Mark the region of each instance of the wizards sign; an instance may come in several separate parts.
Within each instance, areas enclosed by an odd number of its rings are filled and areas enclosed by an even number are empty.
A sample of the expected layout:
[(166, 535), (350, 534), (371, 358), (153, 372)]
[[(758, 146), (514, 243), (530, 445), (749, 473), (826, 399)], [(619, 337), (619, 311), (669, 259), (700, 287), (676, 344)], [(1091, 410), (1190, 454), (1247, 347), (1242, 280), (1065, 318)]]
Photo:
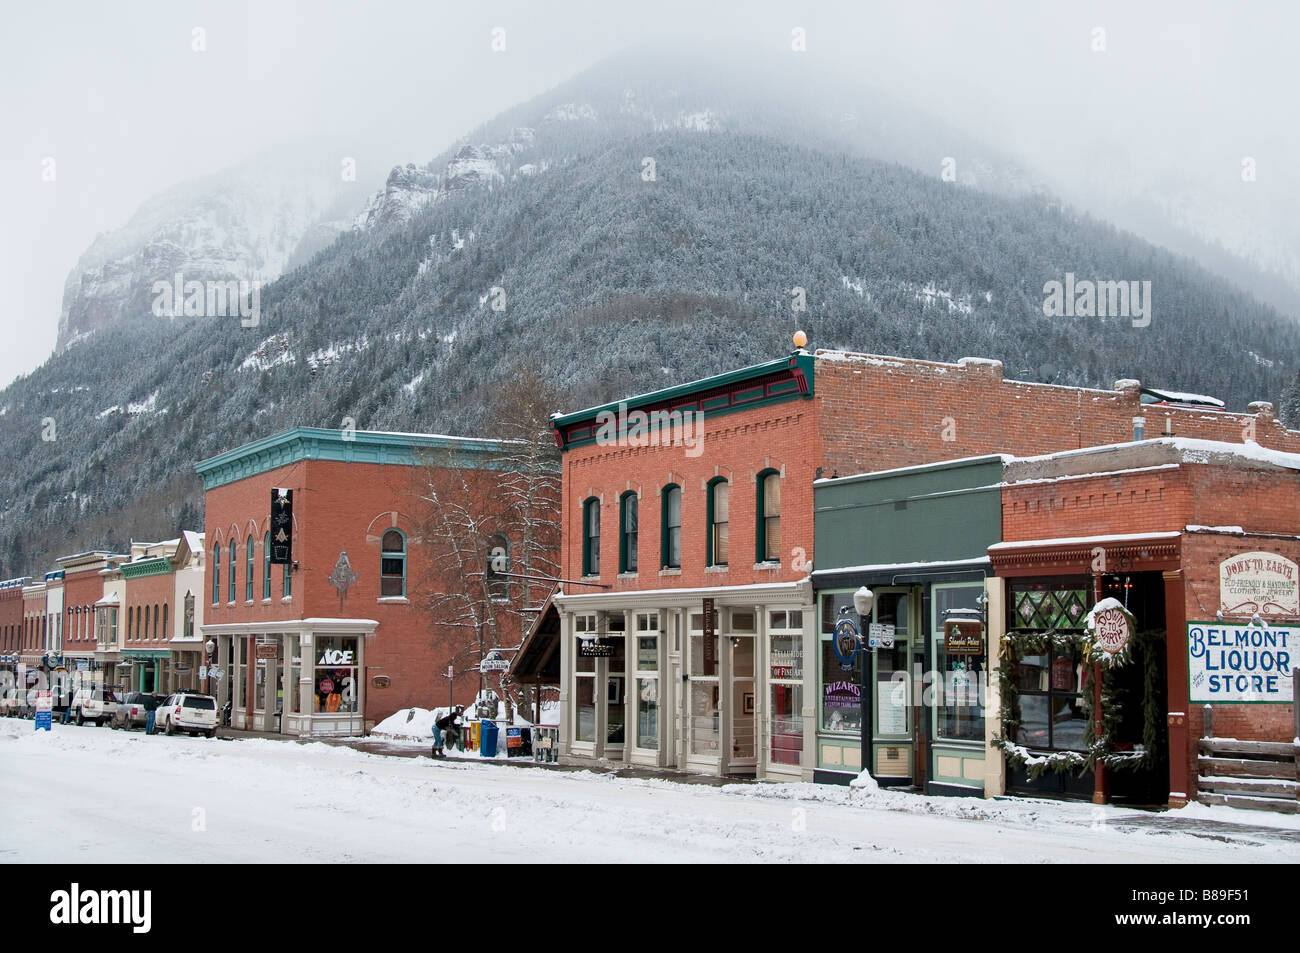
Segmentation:
[(270, 529), (271, 545), (270, 564), (289, 565), (292, 561), (293, 493), (292, 489), (272, 488)]

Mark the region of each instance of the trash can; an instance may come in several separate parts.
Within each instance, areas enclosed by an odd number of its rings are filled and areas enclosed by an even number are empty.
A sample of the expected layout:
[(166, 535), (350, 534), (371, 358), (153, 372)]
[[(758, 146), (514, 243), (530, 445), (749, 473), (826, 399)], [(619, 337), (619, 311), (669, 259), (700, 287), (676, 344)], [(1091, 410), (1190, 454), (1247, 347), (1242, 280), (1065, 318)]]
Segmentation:
[(485, 720), (479, 723), (480, 743), (480, 756), (486, 758), (492, 758), (496, 756), (499, 728), (494, 722)]

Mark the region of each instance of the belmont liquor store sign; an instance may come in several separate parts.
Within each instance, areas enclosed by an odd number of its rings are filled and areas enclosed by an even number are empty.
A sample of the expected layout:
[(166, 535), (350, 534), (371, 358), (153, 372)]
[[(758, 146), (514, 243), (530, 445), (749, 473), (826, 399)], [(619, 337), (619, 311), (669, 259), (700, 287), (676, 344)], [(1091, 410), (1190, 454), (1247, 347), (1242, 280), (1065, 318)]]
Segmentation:
[(1194, 703), (1289, 703), (1293, 700), (1292, 667), (1297, 665), (1300, 654), (1300, 626), (1231, 625), (1218, 622), (1194, 622), (1187, 625), (1190, 701)]

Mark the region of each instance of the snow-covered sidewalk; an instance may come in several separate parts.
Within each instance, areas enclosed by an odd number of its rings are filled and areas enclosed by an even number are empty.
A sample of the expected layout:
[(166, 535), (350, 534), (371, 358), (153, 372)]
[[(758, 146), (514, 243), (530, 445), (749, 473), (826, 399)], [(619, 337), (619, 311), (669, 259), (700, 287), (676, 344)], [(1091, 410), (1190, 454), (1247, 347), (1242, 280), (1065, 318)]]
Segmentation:
[[(1251, 812), (1198, 809), (1182, 818), (1136, 811), (1060, 802), (939, 798), (806, 784), (702, 786), (571, 771), (524, 770), (501, 764), (386, 757), (337, 746), (251, 739), (235, 741), (157, 736), (57, 725), (52, 733), (35, 733), (30, 722), (0, 719), (0, 854), (12, 861), (76, 862), (243, 861), (293, 862), (604, 861), (1205, 862), (1295, 862), (1300, 853), (1292, 818), (1255, 818)], [(1207, 819), (1276, 825), (1275, 832), (1243, 827), (1233, 835), (1197, 836)]]

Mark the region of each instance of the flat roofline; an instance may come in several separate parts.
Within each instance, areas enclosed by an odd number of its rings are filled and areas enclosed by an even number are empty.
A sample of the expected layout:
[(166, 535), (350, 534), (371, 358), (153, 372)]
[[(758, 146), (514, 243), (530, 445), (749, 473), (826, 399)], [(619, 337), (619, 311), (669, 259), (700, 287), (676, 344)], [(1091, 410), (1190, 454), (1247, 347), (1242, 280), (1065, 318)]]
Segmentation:
[(814, 486), (827, 486), (930, 471), (951, 469), (1000, 462), (1004, 466), (1017, 458), (1009, 454), (995, 453), (944, 461), (919, 464), (876, 471), (868, 471), (844, 476), (819, 478), (813, 481)]

